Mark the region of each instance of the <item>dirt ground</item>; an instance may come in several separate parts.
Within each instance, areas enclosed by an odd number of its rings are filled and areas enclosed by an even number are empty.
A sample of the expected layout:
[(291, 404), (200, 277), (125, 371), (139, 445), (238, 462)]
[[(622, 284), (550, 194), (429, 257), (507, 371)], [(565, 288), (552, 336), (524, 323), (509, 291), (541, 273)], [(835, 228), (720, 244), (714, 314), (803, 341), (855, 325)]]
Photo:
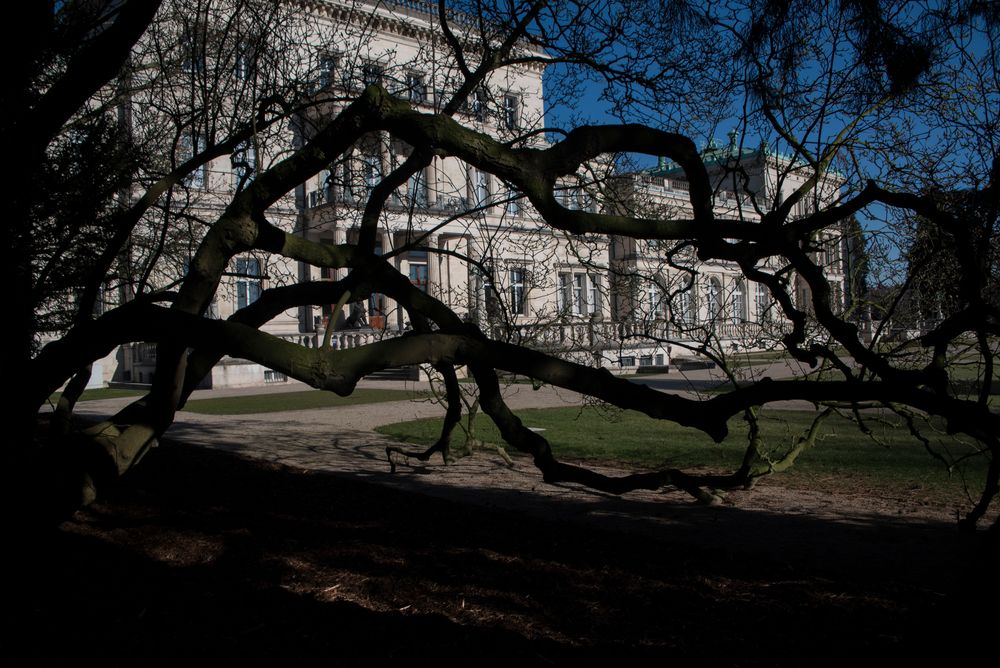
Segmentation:
[(554, 498), (550, 512), (519, 512), (512, 499), (446, 499), (382, 484), (357, 474), (309, 471), (176, 443), (159, 448), (103, 500), (48, 535), (7, 544), (2, 655), (27, 658), (33, 666), (82, 661), (111, 665), (247, 664), (420, 665), (430, 661), (479, 665), (660, 664), (665, 660), (745, 666), (867, 664), (875, 658), (920, 660), (943, 650), (953, 665), (980, 646), (995, 651), (997, 552), (979, 536), (959, 536), (946, 510), (922, 508), (904, 500), (895, 514), (842, 496), (766, 487), (723, 508), (701, 508), (681, 496), (630, 502), (659, 521), (636, 524), (622, 501), (589, 507), (586, 518), (575, 519), (572, 498)]

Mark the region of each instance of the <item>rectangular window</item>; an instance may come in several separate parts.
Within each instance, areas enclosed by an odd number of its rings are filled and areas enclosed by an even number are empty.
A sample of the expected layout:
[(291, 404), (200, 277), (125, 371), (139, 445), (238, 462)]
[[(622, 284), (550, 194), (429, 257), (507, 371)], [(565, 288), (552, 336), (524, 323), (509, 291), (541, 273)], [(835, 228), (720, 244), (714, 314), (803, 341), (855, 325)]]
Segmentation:
[[(186, 134), (181, 137), (178, 149), (178, 166), (189, 160), (206, 148), (206, 143), (203, 138), (196, 135)], [(184, 181), (187, 186), (194, 189), (202, 189), (207, 186), (208, 178), (208, 164), (199, 165), (185, 177)]]
[(237, 51), (234, 67), (234, 75), (238, 80), (245, 81), (250, 81), (254, 78), (256, 71), (256, 61), (253, 47), (248, 44), (240, 44)]
[(381, 180), (382, 176), (382, 168), (380, 154), (372, 152), (370, 153), (363, 153), (361, 156), (361, 173), (363, 184), (368, 194), (368, 196)]
[(468, 101), (468, 111), (470, 116), (476, 120), (481, 121), (485, 120), (486, 114), (486, 97), (482, 90), (476, 90), (470, 97)]
[(428, 195), (427, 180), (425, 170), (421, 170), (410, 176), (407, 182), (407, 205), (425, 209), (428, 205)]
[(256, 174), (257, 168), (257, 159), (256, 148), (253, 142), (248, 141), (238, 145), (236, 150), (231, 156), (232, 171), (234, 176), (235, 185), (238, 189), (252, 180)]
[(236, 291), (237, 308), (242, 309), (256, 301), (261, 295), (261, 280), (260, 261), (255, 258), (236, 258), (236, 272), (237, 276)]
[(697, 322), (695, 301), (693, 297), (693, 286), (688, 286), (688, 288), (680, 290), (674, 295), (672, 304), (674, 321), (679, 324), (688, 326), (695, 325)]
[(411, 263), (409, 265), (409, 274), (410, 282), (420, 290), (425, 292), (427, 291), (428, 273), (428, 264)]
[(661, 317), (662, 303), (662, 293), (658, 285), (651, 283), (647, 289), (647, 301), (648, 317), (655, 319)]
[(619, 358), (619, 365), (622, 367), (634, 367), (636, 364), (636, 360), (635, 356), (623, 356)]
[(424, 76), (421, 73), (409, 72), (406, 78), (406, 90), (407, 98), (411, 104), (423, 104), (428, 101), (427, 88)]
[(341, 186), (338, 199), (346, 203), (352, 204), (356, 202), (358, 185), (355, 181), (356, 175), (353, 160), (349, 158), (343, 161), (339, 169), (341, 173)]
[(580, 209), (580, 204), (578, 198), (578, 192), (577, 188), (568, 186), (563, 186), (558, 194), (558, 198), (563, 207), (570, 210), (576, 210)]
[(204, 30), (198, 30), (193, 31), (186, 30), (180, 37), (179, 43), (181, 54), (181, 66), (184, 71), (194, 74), (200, 74), (205, 72), (205, 45)]
[(479, 169), (473, 168), (471, 173), (472, 178), (473, 202), (475, 207), (482, 207), (488, 205), (490, 198), (490, 177), (489, 173)]
[(512, 314), (525, 315), (525, 269), (522, 267), (510, 267), (509, 272), (510, 306)]
[(505, 211), (508, 216), (515, 217), (519, 217), (522, 215), (521, 200), (521, 194), (516, 190), (508, 187), (507, 194)]
[(332, 87), (335, 83), (340, 64), (339, 58), (336, 54), (328, 53), (323, 53), (319, 55), (316, 76), (317, 85), (322, 89)]
[(495, 287), (493, 275), (493, 268), (491, 264), (485, 264), (483, 268), (482, 281), (484, 302), (486, 314), (488, 318), (496, 318), (500, 313), (500, 308), (499, 297)]
[(372, 85), (381, 85), (383, 80), (384, 70), (382, 66), (377, 63), (372, 62), (368, 62), (362, 65), (361, 80), (362, 86), (366, 88)]
[(600, 312), (602, 300), (601, 291), (601, 277), (595, 274), (560, 272), (558, 276), (557, 309), (561, 315), (588, 315)]
[(520, 126), (520, 101), (518, 97), (514, 95), (504, 95), (503, 117), (504, 127), (509, 130), (517, 130)]
[(572, 274), (568, 273), (558, 273), (558, 279), (557, 308), (560, 314), (569, 314), (572, 310), (573, 299)]
[(585, 314), (587, 306), (586, 299), (587, 292), (586, 287), (586, 274), (576, 274), (574, 277), (574, 314), (579, 315)]
[(601, 308), (600, 276), (593, 274), (588, 275), (589, 281), (589, 288), (587, 304), (587, 313), (592, 314), (600, 312)]

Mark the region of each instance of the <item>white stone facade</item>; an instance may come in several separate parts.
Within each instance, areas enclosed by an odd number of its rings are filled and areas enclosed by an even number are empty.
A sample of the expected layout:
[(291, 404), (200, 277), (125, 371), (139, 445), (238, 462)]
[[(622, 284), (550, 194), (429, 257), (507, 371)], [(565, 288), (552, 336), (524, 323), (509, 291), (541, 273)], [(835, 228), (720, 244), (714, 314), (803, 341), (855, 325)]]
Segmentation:
[[(377, 246), (405, 276), (490, 334), (615, 370), (629, 371), (641, 366), (666, 367), (675, 358), (693, 357), (692, 349), (710, 337), (727, 350), (768, 348), (784, 325), (769, 297), (730, 263), (689, 263), (690, 273), (666, 266), (662, 245), (627, 238), (573, 238), (544, 225), (524, 199), (501, 180), (454, 158), (437, 158), (391, 197), (379, 223)], [(313, 30), (303, 47), (320, 104), (292, 125), (246, 145), (231, 156), (216, 158), (189, 179), (190, 204), (209, 220), (255, 170), (267, 167), (308, 138), (324, 117), (337, 113), (366, 84), (379, 83), (420, 110), (438, 111), (457, 85), (459, 74), (436, 25), (436, 3), (408, 0), (371, 4), (318, 0), (300, 3)], [(289, 195), (268, 213), (270, 220), (315, 242), (341, 244), (357, 238), (361, 213), (371, 188), (410, 155), (410, 147), (385, 135), (372, 135), (359, 142), (352, 151)], [(512, 139), (544, 126), (543, 66), (533, 64), (495, 72), (455, 117), (465, 125), (498, 138)], [(264, 327), (265, 331), (311, 346), (333, 325), (335, 346), (353, 346), (408, 330), (406, 315), (386, 296), (373, 295), (366, 303), (335, 313), (336, 305), (308, 307), (281, 315)], [(294, 280), (336, 280), (347, 272), (293, 265), (283, 259), (254, 254), (236, 258), (210, 314), (224, 319), (257, 297), (263, 289)], [(758, 219), (746, 196), (777, 200), (775, 174), (786, 171), (780, 190), (790, 192), (803, 180), (767, 150), (730, 152), (708, 165), (722, 182), (724, 162), (739, 162), (750, 177), (740, 197), (720, 181), (716, 207), (726, 217)], [(663, 164), (640, 175), (613, 175), (610, 164), (602, 167), (609, 182), (626, 183), (638, 204), (671, 216), (689, 209), (683, 175)], [(103, 364), (106, 380), (149, 383), (155, 364), (154, 348), (139, 343)], [(254, 364), (228, 359), (218, 365), (210, 382), (215, 387), (281, 382), (283, 378)], [(560, 199), (565, 207), (598, 210), (610, 207), (590, 177), (563, 182)], [(830, 237), (827, 270), (837, 295), (844, 290), (838, 239)], [(542, 146), (545, 137), (538, 133), (520, 143)], [(831, 180), (820, 199), (836, 194)]]

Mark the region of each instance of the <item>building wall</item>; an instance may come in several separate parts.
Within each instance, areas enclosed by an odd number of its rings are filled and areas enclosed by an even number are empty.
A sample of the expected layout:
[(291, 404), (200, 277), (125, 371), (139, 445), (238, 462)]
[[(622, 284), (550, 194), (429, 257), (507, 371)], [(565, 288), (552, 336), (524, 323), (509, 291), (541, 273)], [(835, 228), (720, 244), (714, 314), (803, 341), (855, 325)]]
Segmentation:
[[(731, 263), (686, 261), (691, 273), (667, 265), (662, 243), (600, 236), (573, 239), (544, 225), (530, 205), (496, 177), (481, 172), (458, 159), (434, 157), (417, 181), (406, 184), (391, 198), (379, 222), (378, 247), (404, 275), (493, 336), (519, 341), (551, 352), (611, 368), (668, 364), (672, 356), (685, 357), (710, 329), (721, 347), (734, 350), (769, 347), (785, 327), (768, 298)], [(368, 83), (378, 82), (420, 111), (438, 112), (458, 83), (458, 73), (427, 6), (417, 2), (369, 4), (321, 0), (302, 4), (305, 29), (301, 57), (312, 78), (317, 106), (290, 124), (271, 129), (233, 155), (217, 158), (186, 182), (187, 211), (211, 221), (253, 173), (273, 164), (312, 136), (327, 118), (339, 112)], [(410, 146), (377, 132), (359, 141), (352, 151), (281, 200), (267, 213), (270, 222), (315, 242), (340, 244), (355, 241), (369, 188), (410, 156)], [(759, 218), (747, 197), (778, 202), (790, 195), (808, 176), (765, 150), (738, 151), (731, 135), (729, 148), (706, 156), (718, 190), (716, 205), (719, 216), (752, 222)], [(535, 65), (496, 71), (455, 116), (462, 124), (495, 137), (509, 139), (544, 125), (543, 67)], [(263, 330), (288, 338), (319, 333), (330, 325), (343, 331), (336, 340), (351, 346), (371, 339), (360, 330), (403, 332), (411, 327), (405, 314), (386, 296), (375, 295), (364, 303), (335, 313), (335, 305), (319, 305), (286, 312), (266, 324)], [(224, 319), (270, 287), (296, 281), (337, 280), (347, 270), (326, 270), (259, 253), (235, 257), (209, 313)], [(685, 216), (691, 211), (683, 175), (662, 163), (655, 171), (621, 178), (635, 210), (658, 216)], [(570, 177), (560, 184), (559, 198), (566, 208), (607, 209), (616, 205)], [(227, 358), (212, 376), (215, 385), (264, 383), (263, 368)], [(148, 345), (123, 356), (115, 378), (148, 381), (154, 363)], [(842, 286), (836, 234), (818, 242), (830, 255), (827, 265), (832, 284)], [(826, 180), (819, 186), (816, 204), (828, 203), (837, 194), (836, 180)], [(181, 262), (156, 279), (164, 285), (181, 277), (187, 267)], [(747, 182), (732, 181), (725, 167), (734, 160), (742, 163)], [(178, 142), (179, 160), (198, 147), (194, 133)], [(521, 143), (543, 147), (546, 139), (539, 133)], [(809, 297), (798, 284), (794, 290), (804, 302)], [(192, 253), (199, 237), (191, 235)], [(611, 172), (613, 164), (594, 171)]]

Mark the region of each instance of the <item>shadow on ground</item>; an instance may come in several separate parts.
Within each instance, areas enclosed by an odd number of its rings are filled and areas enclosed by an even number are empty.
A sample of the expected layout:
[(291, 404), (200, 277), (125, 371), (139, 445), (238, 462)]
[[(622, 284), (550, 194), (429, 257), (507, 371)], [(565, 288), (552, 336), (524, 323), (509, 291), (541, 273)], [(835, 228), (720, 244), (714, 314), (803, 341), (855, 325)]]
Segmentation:
[[(977, 545), (960, 541), (948, 526), (874, 523), (833, 525), (812, 519), (743, 511), (720, 513), (683, 503), (664, 503), (655, 511), (672, 519), (668, 524), (637, 531), (616, 502), (601, 523), (569, 521), (572, 501), (552, 501), (555, 520), (432, 497), (365, 481), (357, 475), (305, 472), (188, 446), (161, 447), (107, 498), (48, 536), (8, 551), (6, 609), (1, 651), (42, 664), (73, 658), (115, 665), (248, 664), (417, 665), (432, 661), (481, 665), (615, 662), (639, 666), (669, 659), (739, 665), (830, 665), (890, 654), (897, 661), (947, 645), (953, 662), (980, 637), (971, 606), (977, 598), (996, 601), (983, 574), (990, 563)], [(744, 537), (761, 536), (756, 549)]]

